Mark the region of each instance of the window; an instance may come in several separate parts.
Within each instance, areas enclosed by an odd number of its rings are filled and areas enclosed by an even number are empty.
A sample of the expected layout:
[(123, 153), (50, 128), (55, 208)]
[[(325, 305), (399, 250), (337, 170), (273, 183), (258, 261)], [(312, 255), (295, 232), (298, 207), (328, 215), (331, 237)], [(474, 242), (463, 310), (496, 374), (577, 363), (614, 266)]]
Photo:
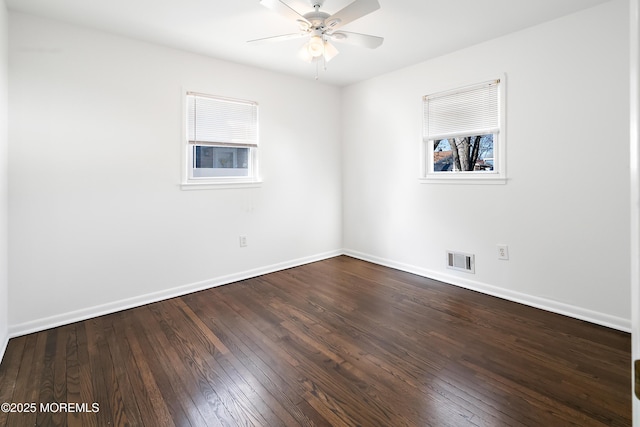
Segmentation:
[(503, 78), (425, 96), (423, 100), (423, 177), (425, 181), (487, 182), (505, 183), (504, 149), (504, 126), (503, 111), (504, 87)]
[(186, 99), (185, 175), (184, 184), (188, 185), (249, 184), (258, 182), (257, 165), (258, 133), (258, 106), (256, 102), (224, 98), (191, 92), (187, 92)]

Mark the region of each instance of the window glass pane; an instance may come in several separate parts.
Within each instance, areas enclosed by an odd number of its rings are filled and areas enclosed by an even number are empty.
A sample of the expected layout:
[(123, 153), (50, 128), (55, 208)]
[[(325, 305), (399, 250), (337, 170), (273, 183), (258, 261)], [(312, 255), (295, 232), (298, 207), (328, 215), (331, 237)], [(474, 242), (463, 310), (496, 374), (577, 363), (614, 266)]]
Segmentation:
[(249, 176), (249, 147), (227, 147), (203, 146), (195, 145), (193, 148), (193, 177), (218, 177)]
[(433, 172), (471, 171), (494, 171), (494, 134), (488, 134), (484, 135), (477, 135), (436, 140), (432, 141), (433, 145)]

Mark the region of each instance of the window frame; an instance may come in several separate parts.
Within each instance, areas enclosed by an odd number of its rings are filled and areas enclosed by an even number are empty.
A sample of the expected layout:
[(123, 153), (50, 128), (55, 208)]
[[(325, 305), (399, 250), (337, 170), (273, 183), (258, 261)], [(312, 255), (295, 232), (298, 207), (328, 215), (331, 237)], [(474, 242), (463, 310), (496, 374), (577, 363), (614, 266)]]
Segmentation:
[[(181, 149), (182, 153), (182, 170), (181, 189), (186, 190), (244, 188), (258, 187), (262, 182), (259, 173), (259, 105), (256, 101), (221, 96), (183, 89), (181, 93), (182, 101), (183, 120)], [(189, 118), (189, 96), (210, 98), (218, 101), (251, 105), (255, 106), (255, 140), (249, 143), (205, 142), (198, 144), (189, 140), (189, 133), (191, 124)], [(248, 176), (222, 176), (198, 177), (193, 174), (195, 161), (194, 154), (198, 146), (221, 148), (248, 148)]]
[[(506, 107), (506, 75), (500, 75), (499, 77), (469, 84), (461, 85), (453, 89), (436, 91), (422, 97), (421, 101), (422, 107), (422, 139), (420, 147), (420, 183), (435, 183), (486, 184), (506, 184), (507, 180), (506, 171), (506, 119), (505, 115)], [(488, 85), (493, 82), (497, 82), (497, 117), (498, 123), (497, 132), (493, 134), (493, 149), (494, 171), (456, 171), (438, 172), (434, 171), (434, 152), (433, 141), (439, 138), (430, 138), (425, 121), (427, 117), (427, 98), (445, 96), (452, 94), (466, 92)]]

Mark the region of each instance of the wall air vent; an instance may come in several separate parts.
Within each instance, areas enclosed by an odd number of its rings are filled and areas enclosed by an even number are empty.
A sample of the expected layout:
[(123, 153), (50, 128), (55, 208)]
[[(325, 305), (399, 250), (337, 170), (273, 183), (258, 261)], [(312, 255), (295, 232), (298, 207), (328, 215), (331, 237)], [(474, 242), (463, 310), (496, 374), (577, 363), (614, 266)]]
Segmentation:
[(457, 252), (447, 251), (447, 267), (451, 269), (462, 271), (473, 274), (475, 273), (475, 256), (471, 254)]

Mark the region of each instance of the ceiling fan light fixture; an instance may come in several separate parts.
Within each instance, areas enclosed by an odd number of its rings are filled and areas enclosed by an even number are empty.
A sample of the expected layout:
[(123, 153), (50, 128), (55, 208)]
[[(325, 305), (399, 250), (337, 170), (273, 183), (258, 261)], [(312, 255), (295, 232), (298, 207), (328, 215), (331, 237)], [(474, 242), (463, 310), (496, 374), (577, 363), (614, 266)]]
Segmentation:
[(324, 45), (324, 58), (326, 62), (328, 62), (336, 56), (339, 52), (330, 42), (326, 41)]
[(308, 46), (308, 42), (302, 46), (298, 52), (298, 58), (304, 61), (309, 63), (313, 61), (315, 58), (309, 53)]
[(312, 36), (306, 46), (309, 54), (314, 58), (318, 58), (324, 54), (324, 42), (321, 36)]

